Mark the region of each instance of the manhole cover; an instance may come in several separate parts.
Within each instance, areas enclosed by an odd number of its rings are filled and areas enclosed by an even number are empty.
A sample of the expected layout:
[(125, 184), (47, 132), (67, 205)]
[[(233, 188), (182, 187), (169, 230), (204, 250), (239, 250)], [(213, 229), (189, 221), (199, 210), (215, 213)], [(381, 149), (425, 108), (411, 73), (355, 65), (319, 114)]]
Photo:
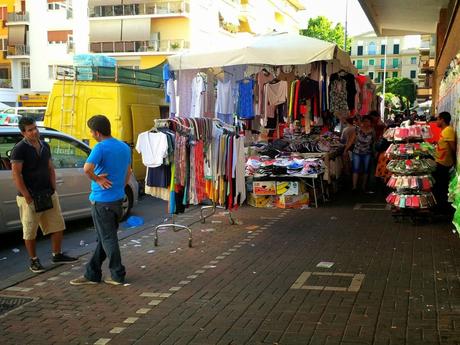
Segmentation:
[(391, 209), (391, 206), (387, 204), (381, 203), (359, 203), (354, 206), (354, 210), (373, 211), (386, 211)]
[(0, 296), (0, 316), (2, 316), (21, 306), (34, 301), (36, 299), (32, 298), (23, 297), (9, 296)]

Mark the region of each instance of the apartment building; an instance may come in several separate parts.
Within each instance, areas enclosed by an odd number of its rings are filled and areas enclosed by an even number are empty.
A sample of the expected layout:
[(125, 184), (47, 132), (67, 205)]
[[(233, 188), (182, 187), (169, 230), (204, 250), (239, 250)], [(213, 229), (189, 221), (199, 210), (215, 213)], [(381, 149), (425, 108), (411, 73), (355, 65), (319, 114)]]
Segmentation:
[(417, 100), (421, 101), (421, 102), (429, 100), (432, 98), (432, 92), (434, 75), (436, 54), (436, 39), (435, 35), (431, 35), (427, 34), (421, 36), (420, 58), (419, 65), (420, 71), (418, 77)]
[(0, 18), (1, 22), (0, 29), (0, 48), (1, 52), (0, 57), (0, 102), (6, 105), (14, 105), (16, 101), (16, 93), (13, 88), (12, 81), (12, 70), (11, 61), (7, 58), (8, 46), (8, 22), (14, 23), (19, 17), (13, 14), (16, 12), (23, 13), (24, 11), (24, 2), (13, 0), (5, 0), (0, 2)]
[(167, 56), (189, 49), (203, 50), (229, 46), (237, 43), (241, 36), (265, 33), (275, 31), (297, 32), (306, 22), (301, 1), (295, 0), (188, 0), (176, 1), (154, 0), (0, 0), (0, 18), (4, 18), (4, 26), (0, 30), (0, 46), (4, 52), (0, 59), (0, 101), (13, 106), (18, 94), (48, 93), (54, 81), (56, 65), (72, 65), (74, 54), (89, 53), (97, 53), (109, 55), (116, 58), (118, 65), (144, 69), (155, 66), (164, 61)]
[(306, 23), (299, 14), (304, 8), (301, 1), (273, 0), (207, 0), (173, 1), (149, 0), (89, 0), (89, 50), (93, 53), (104, 53), (116, 58), (120, 66), (132, 66), (142, 68), (148, 68), (156, 65), (165, 60), (167, 56), (189, 49), (198, 50), (214, 49), (235, 44), (242, 33), (255, 34), (278, 31), (298, 32), (300, 27)]
[(353, 37), (352, 42), (351, 56), (353, 63), (360, 73), (367, 75), (377, 84), (382, 83), (385, 69), (386, 67), (386, 78), (401, 77), (412, 79), (418, 85), (419, 65), (420, 36), (405, 36), (377, 37), (374, 32), (369, 32)]

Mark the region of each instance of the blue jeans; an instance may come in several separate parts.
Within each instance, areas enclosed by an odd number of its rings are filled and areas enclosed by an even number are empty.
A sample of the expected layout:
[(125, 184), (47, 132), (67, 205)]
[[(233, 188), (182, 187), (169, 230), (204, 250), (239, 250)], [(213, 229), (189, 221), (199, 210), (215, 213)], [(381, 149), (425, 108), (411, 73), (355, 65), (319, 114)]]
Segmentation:
[(352, 167), (353, 173), (361, 173), (368, 174), (370, 166), (371, 154), (358, 154), (353, 152), (352, 157)]
[(124, 282), (126, 273), (125, 268), (122, 264), (117, 232), (119, 224), (119, 220), (122, 214), (122, 204), (120, 200), (115, 202), (97, 202), (92, 205), (92, 216), (97, 236), (97, 245), (92, 257), (86, 266), (85, 276), (88, 280), (100, 282), (102, 277), (102, 271), (101, 269), (103, 261), (107, 258), (109, 259), (109, 267), (112, 279), (118, 282)]

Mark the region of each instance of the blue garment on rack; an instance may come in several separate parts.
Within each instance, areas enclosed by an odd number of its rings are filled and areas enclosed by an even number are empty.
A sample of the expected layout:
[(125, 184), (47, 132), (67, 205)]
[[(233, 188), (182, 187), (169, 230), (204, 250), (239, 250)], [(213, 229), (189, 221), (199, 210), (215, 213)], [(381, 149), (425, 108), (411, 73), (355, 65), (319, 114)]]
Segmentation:
[(249, 120), (254, 119), (253, 91), (254, 87), (254, 80), (250, 79), (244, 79), (239, 81), (238, 82), (238, 89), (239, 93), (237, 113), (239, 118), (242, 119)]
[(165, 63), (163, 67), (163, 79), (164, 83), (165, 101), (168, 103), (170, 103), (170, 98), (167, 94), (167, 82), (170, 78), (170, 68), (168, 63)]

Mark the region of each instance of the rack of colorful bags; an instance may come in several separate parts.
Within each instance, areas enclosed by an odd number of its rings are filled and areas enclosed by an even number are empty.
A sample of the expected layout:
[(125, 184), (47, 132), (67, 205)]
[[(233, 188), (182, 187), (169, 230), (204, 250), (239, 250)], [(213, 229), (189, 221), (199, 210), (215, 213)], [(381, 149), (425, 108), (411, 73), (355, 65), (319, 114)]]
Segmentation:
[(435, 181), (431, 174), (435, 169), (436, 165), (434, 160), (432, 159), (435, 149), (433, 145), (424, 141), (432, 136), (430, 127), (426, 125), (413, 125), (413, 126), (390, 128), (385, 132), (384, 137), (393, 143), (388, 148), (386, 152), (387, 157), (391, 159), (386, 168), (393, 174), (387, 183), (388, 187), (394, 190), (387, 196), (386, 201), (391, 207), (392, 215), (395, 220), (401, 220), (405, 217), (409, 217), (414, 223), (418, 218), (425, 217), (431, 217), (431, 209), (436, 205), (436, 201), (431, 191)]

